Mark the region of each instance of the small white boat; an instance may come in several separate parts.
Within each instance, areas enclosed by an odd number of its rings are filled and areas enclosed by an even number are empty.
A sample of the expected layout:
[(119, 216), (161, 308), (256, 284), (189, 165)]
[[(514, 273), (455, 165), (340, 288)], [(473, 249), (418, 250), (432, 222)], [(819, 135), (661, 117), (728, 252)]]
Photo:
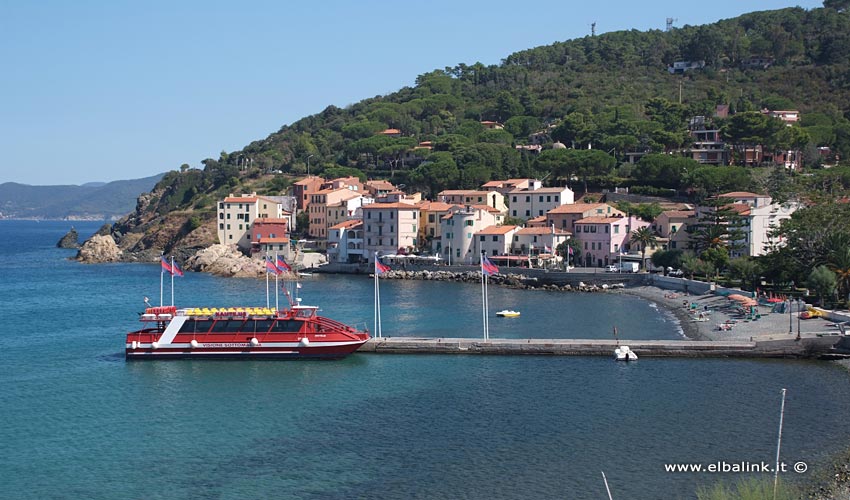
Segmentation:
[(504, 310), (496, 312), (496, 315), (500, 317), (519, 317), (521, 313), (519, 311), (509, 310)]
[(299, 276), (304, 277), (312, 277), (313, 275), (313, 273), (309, 272), (300, 272), (299, 270), (298, 274)]
[(639, 357), (627, 346), (619, 346), (614, 350), (614, 354), (615, 360), (628, 362), (631, 361), (636, 361)]

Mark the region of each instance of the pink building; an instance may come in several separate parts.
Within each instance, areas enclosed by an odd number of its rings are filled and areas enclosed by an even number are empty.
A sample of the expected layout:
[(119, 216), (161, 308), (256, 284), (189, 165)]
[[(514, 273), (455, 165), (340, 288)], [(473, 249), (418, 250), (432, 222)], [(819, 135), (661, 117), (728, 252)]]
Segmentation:
[(634, 217), (608, 217), (592, 216), (576, 221), (573, 238), (577, 239), (581, 244), (584, 263), (586, 267), (601, 267), (616, 263), (632, 248), (629, 241), (631, 232), (642, 227), (647, 227), (651, 224)]

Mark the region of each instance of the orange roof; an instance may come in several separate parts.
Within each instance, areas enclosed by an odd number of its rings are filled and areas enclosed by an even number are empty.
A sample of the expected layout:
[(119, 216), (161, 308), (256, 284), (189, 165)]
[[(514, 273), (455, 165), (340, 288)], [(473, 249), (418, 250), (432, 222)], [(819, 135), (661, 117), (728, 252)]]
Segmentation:
[(559, 206), (549, 211), (548, 214), (571, 214), (582, 213), (589, 210), (594, 210), (600, 208), (608, 207), (608, 205), (604, 203), (575, 203), (573, 204), (568, 204)]
[(258, 197), (228, 197), (224, 199), (224, 203), (255, 203), (258, 201)]
[(503, 213), (499, 210), (494, 208), (488, 205), (471, 205), (471, 208), (486, 211), (490, 213)]
[(750, 192), (731, 192), (727, 193), (718, 195), (718, 198), (753, 198), (766, 197), (766, 195), (752, 193)]
[(504, 225), (500, 226), (492, 225), (494, 226), (489, 226), (480, 231), (474, 234), (483, 235), (503, 235), (508, 233), (518, 228), (518, 226), (512, 225)]
[(504, 185), (506, 181), (490, 181), (488, 182), (483, 184), (482, 187), (500, 187)]
[(419, 210), (418, 206), (411, 204), (401, 203), (395, 202), (393, 203), (374, 203), (366, 205), (361, 208), (365, 209), (398, 209), (415, 210)]
[(551, 234), (560, 235), (567, 235), (571, 234), (571, 233), (557, 229), (556, 228), (553, 234), (551, 227), (527, 227), (519, 230), (517, 234), (522, 235), (547, 235)]
[(611, 217), (593, 216), (591, 217), (587, 217), (576, 221), (576, 224), (589, 223), (604, 224), (613, 223), (625, 220), (627, 219), (624, 217)]
[(347, 220), (334, 225), (328, 229), (349, 229), (354, 228), (363, 224), (362, 220)]
[(388, 135), (395, 134), (400, 134), (401, 132), (400, 130), (396, 129), (389, 128), (379, 133), (382, 134)]
[(724, 207), (732, 210), (736, 212), (740, 215), (749, 215), (752, 207), (746, 204), (733, 203)]
[(414, 205), (425, 211), (446, 211), (456, 205), (452, 205), (444, 202), (422, 201)]
[(258, 218), (254, 220), (254, 226), (258, 225), (267, 224), (288, 224), (289, 220), (285, 218)]
[(670, 218), (689, 218), (695, 216), (695, 211), (691, 210), (689, 211), (669, 210), (661, 213), (660, 215), (665, 215)]

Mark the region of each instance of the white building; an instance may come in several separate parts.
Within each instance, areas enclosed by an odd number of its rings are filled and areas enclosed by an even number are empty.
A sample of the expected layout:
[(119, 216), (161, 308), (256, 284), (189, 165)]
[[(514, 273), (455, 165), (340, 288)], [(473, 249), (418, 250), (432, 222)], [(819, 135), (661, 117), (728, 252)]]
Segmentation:
[(457, 207), (443, 217), (440, 222), (441, 244), (440, 254), (448, 263), (461, 263), (472, 264), (478, 262), (477, 252), (479, 247), (475, 243), (474, 235), (490, 226), (497, 225), (500, 220), (498, 212), (490, 207)]
[(509, 192), (509, 216), (526, 220), (544, 215), (551, 210), (560, 206), (574, 203), (574, 195), (573, 191), (566, 187), (556, 187), (546, 188), (541, 187), (534, 189), (524, 189), (514, 190)]
[(225, 244), (234, 244), (243, 251), (248, 251), (251, 247), (251, 227), (256, 218), (267, 218), (274, 219), (285, 218), (293, 223), (291, 215), (285, 211), (281, 202), (251, 193), (238, 196), (230, 195), (218, 204), (217, 214), (218, 218), (217, 236), (220, 243)]
[(328, 229), (328, 245), (327, 254), (329, 263), (356, 263), (368, 260), (364, 246), (364, 241), (363, 237), (364, 229), (363, 220), (348, 220), (337, 224)]

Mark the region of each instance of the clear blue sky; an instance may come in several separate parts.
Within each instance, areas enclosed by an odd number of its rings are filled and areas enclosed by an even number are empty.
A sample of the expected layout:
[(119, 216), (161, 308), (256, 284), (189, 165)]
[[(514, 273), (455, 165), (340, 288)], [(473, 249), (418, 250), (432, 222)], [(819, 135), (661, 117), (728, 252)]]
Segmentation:
[(389, 93), (413, 83), (417, 75), (463, 62), (494, 64), (515, 51), (585, 36), (595, 20), (598, 33), (630, 29), (664, 29), (666, 17), (677, 18), (675, 26), (704, 24), (749, 12), (797, 5), (809, 9), (822, 6), (820, 1), (718, 0), (711, 2), (604, 0), (595, 2), (472, 0), (413, 2), (339, 1), (295, 2), (149, 1), (56, 1), (0, 0), (0, 182), (12, 181), (30, 184), (74, 184), (144, 177), (219, 156), (221, 150), (234, 151), (328, 105), (345, 106), (365, 98)]

